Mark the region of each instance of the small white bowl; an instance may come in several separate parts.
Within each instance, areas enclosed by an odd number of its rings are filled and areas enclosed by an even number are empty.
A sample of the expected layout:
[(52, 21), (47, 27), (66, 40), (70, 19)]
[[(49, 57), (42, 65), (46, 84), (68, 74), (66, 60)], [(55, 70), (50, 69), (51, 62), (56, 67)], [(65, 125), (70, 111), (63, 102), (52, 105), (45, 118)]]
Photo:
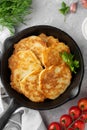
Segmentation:
[(87, 17), (86, 17), (83, 22), (82, 25), (82, 33), (85, 39), (87, 40)]

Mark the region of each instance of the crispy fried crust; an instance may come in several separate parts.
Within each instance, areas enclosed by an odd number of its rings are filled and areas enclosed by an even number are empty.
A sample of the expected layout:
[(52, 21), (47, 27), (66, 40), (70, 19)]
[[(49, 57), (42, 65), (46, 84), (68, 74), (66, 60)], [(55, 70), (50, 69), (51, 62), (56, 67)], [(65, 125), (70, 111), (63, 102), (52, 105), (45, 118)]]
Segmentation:
[(28, 50), (26, 51), (19, 51), (14, 54), (10, 57), (8, 63), (9, 61), (9, 67), (11, 70), (11, 86), (19, 92), (21, 92), (20, 81), (27, 75), (33, 72), (34, 71), (41, 71), (42, 69), (42, 67), (39, 60), (37, 58), (32, 51)]
[(63, 64), (62, 65), (56, 66), (52, 65), (54, 66), (50, 66), (50, 67), (45, 69), (41, 71), (39, 78), (40, 78), (40, 85), (43, 91), (46, 98), (53, 99), (57, 98), (61, 94), (65, 91), (70, 84), (71, 78), (72, 77), (71, 74), (70, 70), (67, 65)]
[(46, 48), (46, 44), (40, 37), (36, 36), (29, 36), (31, 37), (26, 37), (28, 38), (23, 39), (16, 44), (14, 45), (15, 51), (13, 52), (16, 52), (22, 50), (28, 50), (28, 49), (32, 50), (37, 57), (40, 61), (41, 63), (42, 59), (42, 51)]
[(23, 94), (31, 100), (35, 102), (38, 102), (36, 101), (40, 102), (44, 101), (45, 97), (42, 90), (41, 89), (39, 85), (39, 73), (41, 72), (34, 72), (30, 74), (25, 77), (20, 83), (21, 89)]
[(53, 46), (50, 47), (45, 49), (43, 52), (42, 58), (42, 62), (45, 67), (48, 67), (52, 65), (59, 65), (64, 62), (61, 57), (60, 55), (60, 51), (61, 52), (65, 51), (69, 53), (70, 51), (69, 47), (63, 43), (58, 43), (57, 45)]
[(46, 43), (47, 47), (53, 46), (54, 44), (54, 46), (58, 44), (59, 42), (59, 40), (58, 39), (53, 37), (54, 36), (47, 36), (43, 33), (42, 33), (38, 36)]

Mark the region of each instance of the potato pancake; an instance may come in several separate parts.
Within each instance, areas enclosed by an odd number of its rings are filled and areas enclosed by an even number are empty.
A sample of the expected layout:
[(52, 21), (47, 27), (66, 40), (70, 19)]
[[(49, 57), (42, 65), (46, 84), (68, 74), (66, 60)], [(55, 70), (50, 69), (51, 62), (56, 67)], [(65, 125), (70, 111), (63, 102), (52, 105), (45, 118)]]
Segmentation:
[(20, 81), (27, 75), (33, 72), (34, 71), (39, 71), (39, 70), (41, 71), (43, 69), (40, 63), (40, 62), (31, 50), (26, 50), (28, 51), (19, 51), (14, 54), (10, 57), (8, 63), (9, 61), (9, 67), (11, 70), (11, 86), (18, 91), (21, 92)]
[(58, 66), (54, 66), (54, 65), (47, 68), (41, 71), (39, 78), (40, 78), (40, 85), (44, 93), (45, 97), (50, 99), (54, 99), (60, 96), (60, 94), (62, 94), (67, 88), (70, 84), (71, 79), (72, 75), (71, 77), (71, 72), (69, 68), (66, 64), (62, 64)]
[(46, 47), (46, 43), (38, 36), (32, 36), (25, 38), (20, 41), (16, 44), (14, 45), (15, 51), (14, 52), (20, 51), (23, 50), (21, 51), (26, 50), (30, 50), (28, 49), (32, 50), (37, 57), (40, 61), (41, 63), (42, 59), (42, 52)]
[(40, 102), (44, 101), (45, 97), (42, 90), (41, 89), (39, 85), (39, 73), (41, 72), (32, 72), (32, 73), (26, 76), (20, 83), (21, 89), (23, 94), (32, 101), (36, 102)]
[(42, 33), (38, 36), (46, 43), (47, 47), (49, 47), (53, 45), (57, 45), (59, 42), (59, 40), (58, 39), (53, 37), (54, 36), (47, 36), (43, 33)]
[(42, 58), (42, 62), (45, 67), (48, 67), (52, 65), (59, 65), (64, 62), (61, 57), (60, 54), (61, 52), (65, 51), (69, 53), (70, 51), (69, 47), (63, 43), (58, 43), (57, 45), (53, 46), (50, 47), (45, 49), (43, 52)]

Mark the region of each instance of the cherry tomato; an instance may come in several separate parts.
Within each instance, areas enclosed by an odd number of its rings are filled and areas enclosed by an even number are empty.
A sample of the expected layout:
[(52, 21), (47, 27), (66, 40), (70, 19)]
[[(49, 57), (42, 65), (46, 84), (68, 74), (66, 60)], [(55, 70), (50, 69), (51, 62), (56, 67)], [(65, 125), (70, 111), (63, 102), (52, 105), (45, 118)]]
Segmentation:
[(79, 120), (78, 120), (74, 123), (73, 127), (74, 129), (79, 130), (84, 130), (85, 128), (85, 123), (83, 121)]
[(62, 129), (59, 123), (57, 122), (53, 122), (48, 126), (48, 130), (62, 130)]
[(66, 130), (75, 130), (73, 128), (69, 128)]
[(72, 119), (70, 115), (66, 114), (62, 115), (60, 118), (60, 122), (61, 126), (66, 127), (66, 128), (72, 123)]
[(87, 110), (87, 98), (83, 97), (85, 98), (81, 98), (78, 102), (78, 106), (83, 112), (83, 110)]
[(81, 114), (81, 111), (78, 106), (72, 106), (69, 110), (69, 114), (72, 118), (74, 120), (78, 118)]
[(87, 110), (83, 111), (81, 118), (81, 120), (83, 120), (86, 124), (87, 122)]

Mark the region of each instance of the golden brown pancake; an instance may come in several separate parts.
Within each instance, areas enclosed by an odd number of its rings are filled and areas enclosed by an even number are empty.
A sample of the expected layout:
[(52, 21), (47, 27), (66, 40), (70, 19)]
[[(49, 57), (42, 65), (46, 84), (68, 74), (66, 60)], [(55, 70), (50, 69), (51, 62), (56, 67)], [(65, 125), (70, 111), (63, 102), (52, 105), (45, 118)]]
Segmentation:
[(22, 79), (27, 75), (33, 72), (34, 71), (41, 71), (42, 69), (42, 67), (39, 60), (37, 58), (32, 51), (28, 50), (26, 51), (19, 51), (12, 55), (9, 59), (9, 67), (11, 70), (11, 86), (18, 91), (21, 92), (21, 89), (19, 84)]
[(58, 43), (57, 45), (53, 46), (50, 47), (45, 49), (43, 52), (42, 58), (42, 62), (45, 67), (48, 67), (52, 65), (60, 65), (61, 63), (65, 63), (64, 62), (61, 57), (60, 55), (60, 51), (61, 52), (65, 51), (69, 53), (70, 51), (69, 47), (63, 43)]
[(48, 37), (43, 33), (39, 34), (41, 35), (38, 35), (46, 44), (48, 40)]
[(48, 36), (47, 41), (47, 46), (49, 47), (55, 45), (53, 46), (58, 45), (59, 41), (58, 39), (53, 37), (54, 36)]
[(20, 41), (16, 44), (14, 45), (15, 51), (14, 52), (26, 50), (30, 49), (31, 50), (32, 50), (39, 60), (42, 61), (42, 52), (46, 47), (46, 43), (38, 36), (31, 36), (26, 38), (25, 38)]
[(39, 73), (41, 72), (32, 72), (32, 73), (26, 76), (20, 83), (21, 89), (23, 94), (32, 101), (36, 102), (40, 102), (44, 101), (45, 98), (41, 89), (39, 85)]
[(53, 45), (57, 45), (59, 42), (59, 40), (58, 39), (53, 37), (54, 36), (47, 36), (43, 33), (42, 33), (38, 36), (46, 43), (47, 47), (49, 47)]
[(41, 71), (39, 78), (40, 78), (40, 85), (46, 98), (53, 99), (54, 99), (60, 96), (60, 94), (62, 94), (67, 88), (70, 84), (71, 80), (71, 76), (72, 78), (71, 73), (69, 67), (65, 64), (61, 64), (63, 65), (55, 66), (54, 65), (47, 68)]

